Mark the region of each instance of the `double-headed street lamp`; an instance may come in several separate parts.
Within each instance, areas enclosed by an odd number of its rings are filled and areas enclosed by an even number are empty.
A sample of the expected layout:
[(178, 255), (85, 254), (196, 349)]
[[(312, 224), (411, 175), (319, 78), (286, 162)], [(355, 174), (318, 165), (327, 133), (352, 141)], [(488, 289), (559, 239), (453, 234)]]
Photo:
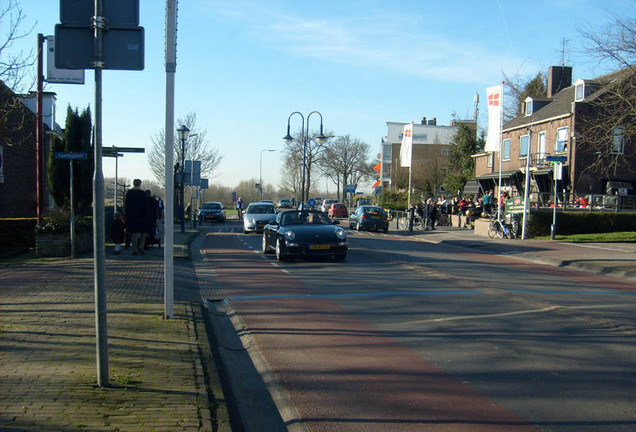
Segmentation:
[(260, 197), (260, 201), (262, 201), (263, 197), (263, 190), (262, 171), (262, 165), (263, 153), (266, 152), (274, 152), (277, 150), (273, 149), (265, 149), (260, 151), (260, 162), (259, 181)]
[(184, 198), (184, 186), (185, 180), (184, 176), (185, 154), (185, 144), (188, 139), (190, 134), (190, 129), (183, 125), (177, 129), (178, 137), (181, 142), (181, 155), (180, 178), (180, 211), (181, 233), (185, 233), (185, 221)]
[(283, 139), (286, 143), (290, 144), (293, 142), (293, 138), (290, 134), (290, 120), (293, 115), (296, 114), (300, 115), (302, 120), (301, 131), (301, 138), (303, 146), (303, 155), (302, 178), (301, 204), (304, 209), (305, 198), (306, 167), (306, 149), (310, 139), (309, 136), (309, 120), (312, 114), (318, 114), (320, 117), (320, 133), (314, 138), (320, 145), (328, 139), (323, 133), (323, 121), (322, 114), (317, 111), (313, 111), (307, 115), (307, 123), (305, 129), (305, 117), (299, 112), (293, 112), (288, 116), (287, 135)]

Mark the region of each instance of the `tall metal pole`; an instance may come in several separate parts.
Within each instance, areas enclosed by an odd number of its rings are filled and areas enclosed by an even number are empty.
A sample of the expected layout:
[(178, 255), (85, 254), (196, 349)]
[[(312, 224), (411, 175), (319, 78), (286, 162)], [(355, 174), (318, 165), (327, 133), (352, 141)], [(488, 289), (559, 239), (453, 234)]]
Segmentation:
[(117, 205), (118, 195), (117, 191), (118, 187), (118, 154), (116, 149), (115, 152), (115, 172), (114, 193), (114, 199), (113, 212), (113, 216), (117, 211)]
[(37, 83), (36, 106), (36, 215), (38, 224), (42, 222), (43, 214), (43, 178), (43, 139), (44, 135), (43, 130), (43, 82), (44, 78), (43, 73), (43, 50), (44, 36), (38, 33), (37, 38)]
[(71, 258), (76, 258), (75, 245), (75, 215), (74, 206), (75, 202), (74, 197), (74, 182), (73, 159), (69, 159), (70, 189), (70, 231), (71, 253)]
[(526, 239), (526, 235), (527, 223), (529, 218), (530, 212), (530, 208), (529, 204), (530, 196), (529, 192), (530, 186), (530, 179), (529, 172), (531, 164), (530, 160), (532, 152), (531, 153), (532, 141), (532, 132), (530, 129), (529, 134), (529, 138), (528, 151), (526, 161), (526, 172), (524, 192), (524, 205), (522, 227), (522, 234), (521, 239), (524, 240)]
[(103, 34), (105, 23), (103, 16), (103, 0), (94, 0), (94, 7), (95, 14), (92, 19), (92, 24), (94, 31), (95, 60), (93, 66), (95, 73), (95, 115), (94, 138), (94, 163), (95, 167), (93, 183), (93, 221), (95, 292), (97, 348), (97, 383), (99, 387), (109, 386), (108, 355), (107, 324), (106, 289), (105, 284), (105, 255), (104, 246), (105, 242), (104, 213), (104, 186), (102, 166), (102, 83), (103, 53)]
[(181, 167), (180, 172), (181, 170), (180, 187), (180, 197), (181, 229), (181, 233), (185, 233), (185, 219), (184, 200), (185, 202), (184, 186), (185, 180), (184, 175), (185, 153), (185, 138), (181, 138)]
[(165, 53), (166, 83), (165, 130), (165, 171), (164, 224), (164, 313), (165, 319), (173, 319), (174, 290), (174, 175), (174, 103), (176, 60), (176, 33), (177, 27), (176, 8), (177, 4), (176, 0), (166, 0), (166, 48)]
[(305, 117), (300, 112), (296, 111), (290, 114), (288, 118), (287, 135), (283, 138), (287, 143), (291, 143), (293, 140), (293, 138), (290, 134), (290, 120), (293, 115), (297, 114), (301, 117), (302, 121), (301, 126), (301, 141), (303, 144), (303, 156), (302, 179), (301, 204), (304, 208), (304, 197), (305, 175), (305, 126)]

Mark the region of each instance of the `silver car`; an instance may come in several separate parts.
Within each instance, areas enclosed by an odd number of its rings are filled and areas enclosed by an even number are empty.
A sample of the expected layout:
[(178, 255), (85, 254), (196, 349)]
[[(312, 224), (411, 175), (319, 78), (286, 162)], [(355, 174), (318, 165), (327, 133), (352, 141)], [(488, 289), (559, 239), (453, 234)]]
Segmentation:
[(276, 208), (273, 203), (265, 202), (257, 202), (249, 204), (243, 217), (244, 224), (244, 228), (243, 230), (245, 234), (252, 232), (262, 232), (265, 225), (276, 218)]
[(336, 199), (325, 199), (322, 204), (321, 206), (321, 210), (325, 213), (329, 213), (328, 212), (332, 204), (337, 203), (340, 201)]

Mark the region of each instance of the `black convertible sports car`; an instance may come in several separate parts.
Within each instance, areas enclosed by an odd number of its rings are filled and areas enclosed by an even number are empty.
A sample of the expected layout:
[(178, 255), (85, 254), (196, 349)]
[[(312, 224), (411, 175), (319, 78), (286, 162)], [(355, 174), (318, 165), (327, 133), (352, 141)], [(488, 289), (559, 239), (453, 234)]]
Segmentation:
[(331, 221), (325, 213), (312, 210), (293, 210), (278, 213), (275, 220), (264, 227), (262, 241), (262, 250), (264, 254), (275, 252), (278, 260), (283, 261), (294, 257), (327, 256), (332, 256), (337, 260), (344, 260), (347, 254), (348, 246), (347, 234), (342, 228), (338, 227), (338, 221)]

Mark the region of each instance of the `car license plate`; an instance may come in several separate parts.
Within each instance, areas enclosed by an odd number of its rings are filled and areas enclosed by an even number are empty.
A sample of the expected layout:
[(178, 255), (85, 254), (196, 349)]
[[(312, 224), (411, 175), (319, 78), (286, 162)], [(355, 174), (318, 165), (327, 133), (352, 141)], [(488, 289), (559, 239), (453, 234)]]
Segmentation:
[(378, 215), (374, 215), (373, 214), (372, 219), (379, 219), (382, 218)]
[(330, 245), (328, 244), (317, 244), (313, 245), (310, 245), (310, 249), (315, 250), (325, 250), (330, 249)]

